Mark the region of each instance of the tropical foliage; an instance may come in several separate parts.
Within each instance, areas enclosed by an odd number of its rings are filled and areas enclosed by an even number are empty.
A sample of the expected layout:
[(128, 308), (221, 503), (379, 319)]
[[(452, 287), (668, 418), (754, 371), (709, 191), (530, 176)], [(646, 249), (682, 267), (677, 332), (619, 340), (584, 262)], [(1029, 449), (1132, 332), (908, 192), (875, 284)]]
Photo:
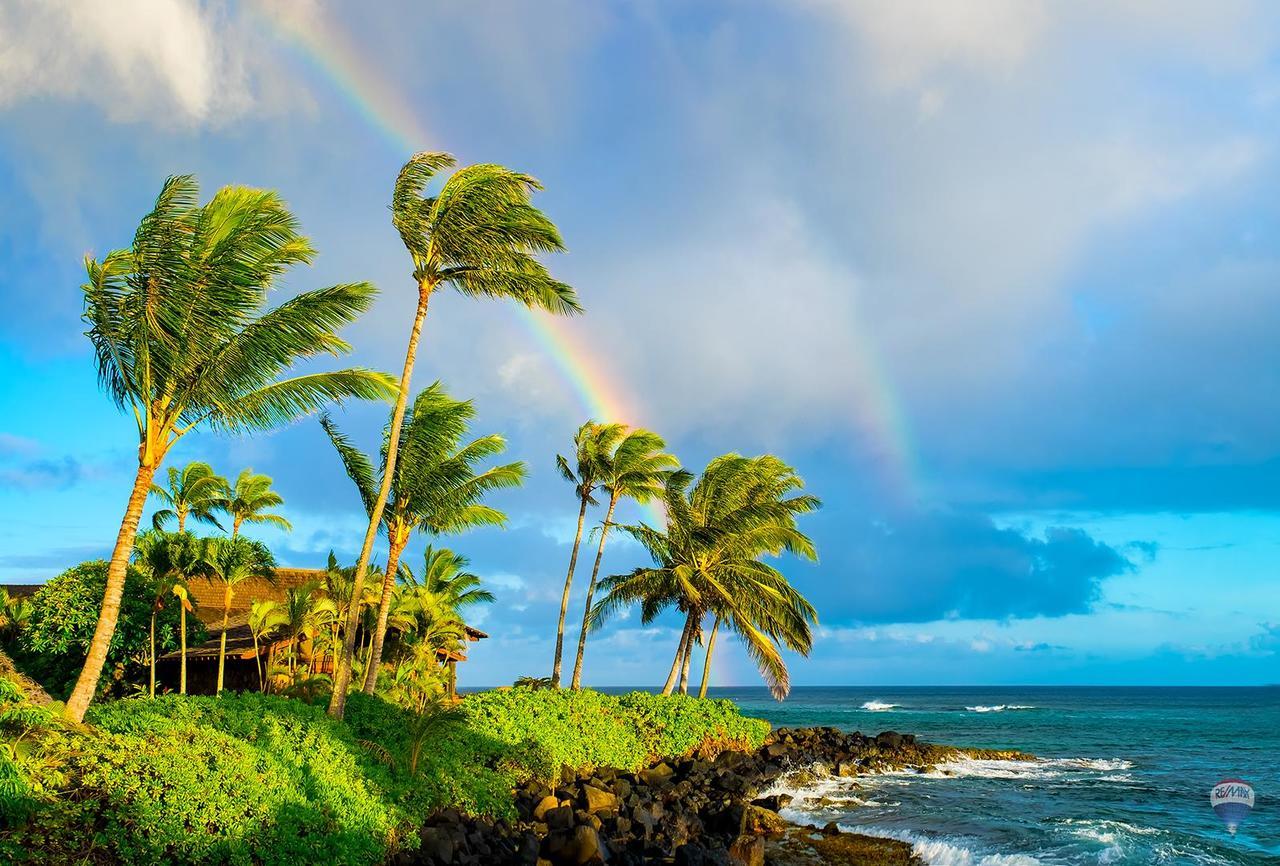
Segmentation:
[(391, 207), (393, 223), (411, 257), (417, 297), (398, 394), (389, 427), (381, 482), (369, 512), (369, 522), (355, 569), (350, 608), (329, 711), (334, 717), (342, 718), (356, 639), (356, 604), (361, 594), (373, 547), (395, 475), (400, 437), (422, 328), (433, 293), (449, 285), (466, 297), (510, 299), (527, 307), (540, 308), (556, 314), (581, 312), (574, 289), (552, 277), (537, 255), (563, 251), (564, 245), (554, 224), (530, 202), (532, 193), (542, 188), (534, 177), (492, 164), (471, 165), (453, 173), (434, 196), (427, 189), (439, 173), (455, 166), (455, 159), (447, 153), (423, 152), (415, 154), (402, 168), (394, 184)]
[[(478, 465), (504, 452), (506, 443), (499, 435), (489, 435), (463, 443), (476, 410), (470, 401), (453, 400), (438, 381), (418, 395), (401, 428), (397, 462), (392, 477), (390, 500), (381, 517), (388, 544), (388, 557), (380, 592), (378, 612), (364, 678), (364, 692), (372, 695), (376, 683), (401, 554), (416, 530), (434, 534), (457, 533), (479, 526), (503, 526), (506, 515), (482, 501), (493, 490), (519, 486), (525, 477), (525, 465), (518, 462), (481, 469)], [(369, 513), (377, 497), (377, 485), (371, 461), (340, 433), (329, 417), (320, 420)], [(384, 437), (380, 473), (388, 473), (389, 443)]]
[(739, 638), (774, 694), (781, 699), (789, 690), (789, 676), (781, 651), (784, 647), (807, 655), (812, 643), (811, 626), (818, 620), (814, 608), (766, 558), (788, 553), (811, 560), (818, 556), (811, 540), (797, 528), (797, 517), (821, 507), (818, 498), (802, 492), (805, 483), (791, 467), (772, 455), (750, 458), (730, 454), (714, 459), (690, 488), (691, 477), (683, 473), (670, 478), (665, 495), (668, 525), (661, 530), (642, 523), (622, 527), (648, 551), (655, 564), (603, 580), (604, 595), (592, 615), (596, 626), (622, 607), (638, 602), (646, 624), (670, 607), (684, 615), (685, 623), (663, 693), (671, 693), (679, 677), (679, 690), (686, 694), (693, 647), (701, 641), (705, 619), (714, 618), (713, 634), (723, 624)]
[(222, 528), (216, 517), (218, 511), (223, 508), (225, 501), (226, 478), (216, 475), (211, 466), (204, 462), (192, 461), (180, 470), (170, 466), (167, 471), (168, 483), (167, 488), (152, 483), (150, 494), (161, 502), (163, 506), (152, 514), (152, 522), (155, 529), (164, 529), (170, 521), (176, 520), (178, 533), (185, 532), (188, 519)]
[(241, 187), (224, 187), (201, 206), (194, 178), (179, 175), (165, 181), (153, 210), (141, 220), (131, 247), (86, 260), (84, 317), (95, 353), (100, 384), (116, 404), (136, 419), (139, 464), (111, 556), (98, 620), (84, 665), (65, 710), (70, 720), (79, 721), (95, 693), (116, 629), (137, 527), (154, 476), (177, 441), (198, 427), (240, 433), (277, 427), (331, 403), (352, 398), (390, 399), (396, 386), (388, 375), (360, 369), (302, 373), (283, 378), (299, 360), (322, 354), (341, 355), (350, 349), (335, 333), (369, 307), (375, 290), (364, 282), (309, 291), (266, 311), (266, 293), (290, 267), (309, 262), (315, 254), (277, 193)]

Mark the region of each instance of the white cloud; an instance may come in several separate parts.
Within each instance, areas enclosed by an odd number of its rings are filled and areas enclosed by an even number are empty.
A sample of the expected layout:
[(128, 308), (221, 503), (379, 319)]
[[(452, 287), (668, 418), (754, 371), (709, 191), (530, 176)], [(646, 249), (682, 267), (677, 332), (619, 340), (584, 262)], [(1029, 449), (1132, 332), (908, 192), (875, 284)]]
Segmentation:
[(231, 19), (221, 4), (198, 4), (175, 0), (117, 0), (111, 3), (79, 3), (72, 0), (16, 0), (0, 8), (0, 106), (50, 98), (95, 104), (113, 121), (147, 120), (157, 125), (192, 126), (215, 123), (241, 114), (253, 104), (252, 41), (246, 30)]

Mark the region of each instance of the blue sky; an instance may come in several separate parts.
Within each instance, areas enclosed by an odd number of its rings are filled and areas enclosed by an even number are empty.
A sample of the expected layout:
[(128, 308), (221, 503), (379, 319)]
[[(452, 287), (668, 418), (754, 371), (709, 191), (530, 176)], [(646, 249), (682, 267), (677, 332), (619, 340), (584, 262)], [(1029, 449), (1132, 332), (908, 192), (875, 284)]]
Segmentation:
[[(429, 138), (418, 145), (529, 170), (547, 185), (538, 201), (560, 225), (571, 251), (552, 268), (578, 288), (589, 314), (571, 324), (612, 384), (692, 468), (725, 451), (776, 452), (796, 465), (827, 506), (808, 522), (823, 560), (786, 568), (823, 616), (813, 657), (793, 660), (795, 683), (1259, 683), (1280, 681), (1280, 348), (1279, 54), (1280, 15), (1263, 3), (1112, 3), (722, 2), (439, 4), (386, 3), (356, 15), (309, 5), (153, 2), (121, 28), (70, 2), (20, 2), (0, 10), (0, 294), (0, 581), (38, 581), (110, 547), (136, 459), (132, 425), (98, 392), (80, 317), (81, 257), (125, 244), (167, 173), (195, 172), (207, 192), (232, 181), (280, 189), (321, 253), (314, 267), (291, 273), (279, 293), (366, 278), (382, 289), (376, 308), (347, 332), (358, 363), (398, 370), (413, 296), (408, 262), (386, 214), (388, 187), (408, 150), (375, 128), (270, 21), (318, 19), (352, 45)], [(532, 471), (527, 487), (498, 497), (512, 525), (451, 540), (500, 596), (480, 624), (495, 636), (474, 649), (465, 678), (490, 685), (546, 670), (576, 507), (553, 462), (584, 415), (577, 395), (528, 332), (501, 306), (448, 297), (433, 305), (417, 379), (477, 400), (479, 432), (502, 432)], [(248, 466), (276, 477), (295, 531), (262, 533), (288, 565), (320, 566), (331, 547), (352, 560), (362, 531), (358, 502), (314, 421), (248, 440), (190, 436), (171, 459), (207, 459), (229, 476)], [(588, 681), (640, 685), (661, 677), (677, 637), (671, 621), (646, 630), (624, 617), (589, 648)], [(353, 406), (341, 422), (372, 448), (384, 410)], [(747, 658), (732, 646), (715, 670), (718, 684), (755, 684)], [(637, 548), (615, 542), (605, 556), (609, 572), (641, 564)]]

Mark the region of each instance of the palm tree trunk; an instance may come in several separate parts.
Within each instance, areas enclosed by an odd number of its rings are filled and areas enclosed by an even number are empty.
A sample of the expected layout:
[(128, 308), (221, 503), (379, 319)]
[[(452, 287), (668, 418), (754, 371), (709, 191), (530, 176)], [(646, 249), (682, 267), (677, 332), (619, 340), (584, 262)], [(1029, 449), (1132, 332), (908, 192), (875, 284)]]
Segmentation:
[(134, 483), (108, 566), (102, 606), (85, 662), (64, 710), (65, 718), (80, 724), (96, 691), (119, 615), (128, 563), (134, 544), (141, 515), (157, 465), (140, 460)]
[(692, 629), (686, 643), (684, 655), (681, 664), (680, 685), (679, 690), (682, 695), (687, 695), (691, 660), (695, 642), (695, 633)]
[(180, 509), (177, 511), (178, 523), (178, 533), (180, 534), (184, 532), (187, 513), (186, 509)]
[(666, 695), (671, 694), (674, 688), (682, 659), (685, 651), (686, 644), (689, 638), (692, 627), (692, 613), (687, 618), (679, 640), (675, 656), (668, 677), (665, 682), (661, 694)]
[(700, 698), (705, 698), (709, 682), (709, 678), (711, 667), (711, 662), (716, 640), (718, 629), (721, 623), (721, 619), (718, 615), (714, 622), (713, 628), (708, 641), (701, 683), (698, 696)]
[(181, 608), (180, 615), (180, 636), (181, 648), (180, 671), (180, 695), (186, 695), (187, 691), (187, 647), (186, 610), (185, 605)]
[(555, 688), (560, 688), (564, 630), (571, 587), (578, 555), (588, 501), (585, 495), (581, 498), (580, 512), (577, 523), (577, 528), (564, 589), (562, 599), (558, 623), (551, 686)]
[(390, 542), (389, 553), (382, 589), (377, 620), (373, 634), (370, 652), (366, 666), (366, 672), (363, 687), (363, 693), (373, 696), (377, 681), (377, 669), (380, 664), (399, 559), (408, 539), (404, 543)]
[(149, 688), (149, 697), (154, 698), (155, 694), (156, 672), (156, 653), (155, 630), (156, 611), (153, 605), (150, 621), (149, 636), (149, 671), (150, 675)]
[(221, 637), (216, 689), (215, 694), (220, 694), (223, 689), (226, 645), (226, 636), (229, 617), (229, 609), (231, 601), (231, 591), (230, 584), (226, 584), (224, 595), (224, 606)]
[(601, 531), (598, 548), (594, 563), (586, 597), (582, 626), (580, 633), (575, 664), (570, 688), (577, 691), (581, 686), (581, 677), (585, 647), (589, 625), (592, 602), (605, 545), (606, 539), (613, 513), (620, 495), (615, 491), (611, 496)]
[(261, 659), (259, 653), (259, 645), (257, 632), (251, 629), (254, 645), (255, 665), (256, 665), (259, 682), (259, 689), (261, 693), (264, 689), (264, 683), (262, 665)]
[(389, 494), (395, 471), (400, 433), (404, 418), (416, 354), (433, 284), (425, 279), (419, 282), (419, 301), (411, 330), (397, 398), (388, 435), (386, 460), (378, 496), (371, 511), (369, 523), (355, 571), (342, 651), (339, 656), (328, 713), (334, 718), (342, 719), (344, 712), (354, 653), (360, 603), (363, 593), (364, 581), (373, 546)]

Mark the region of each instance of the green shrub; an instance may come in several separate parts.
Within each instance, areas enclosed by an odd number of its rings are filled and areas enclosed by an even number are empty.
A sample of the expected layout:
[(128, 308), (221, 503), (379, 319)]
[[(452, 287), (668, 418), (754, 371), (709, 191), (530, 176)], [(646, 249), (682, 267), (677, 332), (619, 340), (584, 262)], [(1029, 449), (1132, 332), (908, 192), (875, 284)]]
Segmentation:
[[(66, 698), (83, 665), (101, 610), (106, 581), (107, 562), (100, 560), (79, 564), (45, 584), (31, 598), (31, 614), (27, 625), (13, 642), (14, 657), (20, 669), (42, 684), (56, 698)], [(119, 619), (109, 648), (100, 690), (122, 693), (129, 680), (142, 682), (142, 667), (149, 648), (150, 615), (156, 591), (152, 581), (131, 565), (127, 572)], [(169, 602), (157, 615), (156, 634), (158, 655), (179, 648), (179, 606)], [(188, 645), (195, 645), (204, 639), (204, 628), (196, 617), (188, 616)]]
[[(329, 719), (322, 707), (281, 697), (253, 694), (123, 700), (91, 707), (88, 730), (51, 733), (45, 743), (56, 743), (61, 797), (53, 802), (33, 789), (17, 789), (10, 830), (0, 832), (0, 862), (39, 862), (239, 864), (375, 864), (417, 841), (416, 829), (431, 810), (452, 805), (472, 814), (512, 817), (512, 788), (531, 779), (550, 780), (565, 766), (585, 771), (604, 764), (634, 771), (653, 760), (760, 744), (769, 729), (767, 723), (742, 717), (731, 703), (636, 693), (619, 697), (592, 692), (510, 690), (469, 695), (458, 712), (442, 713), (431, 725), (417, 774), (407, 772), (411, 733), (418, 719), (404, 709), (375, 697), (351, 694), (344, 723)], [(10, 769), (0, 762), (0, 788)], [(7, 693), (0, 687), (0, 724)]]

